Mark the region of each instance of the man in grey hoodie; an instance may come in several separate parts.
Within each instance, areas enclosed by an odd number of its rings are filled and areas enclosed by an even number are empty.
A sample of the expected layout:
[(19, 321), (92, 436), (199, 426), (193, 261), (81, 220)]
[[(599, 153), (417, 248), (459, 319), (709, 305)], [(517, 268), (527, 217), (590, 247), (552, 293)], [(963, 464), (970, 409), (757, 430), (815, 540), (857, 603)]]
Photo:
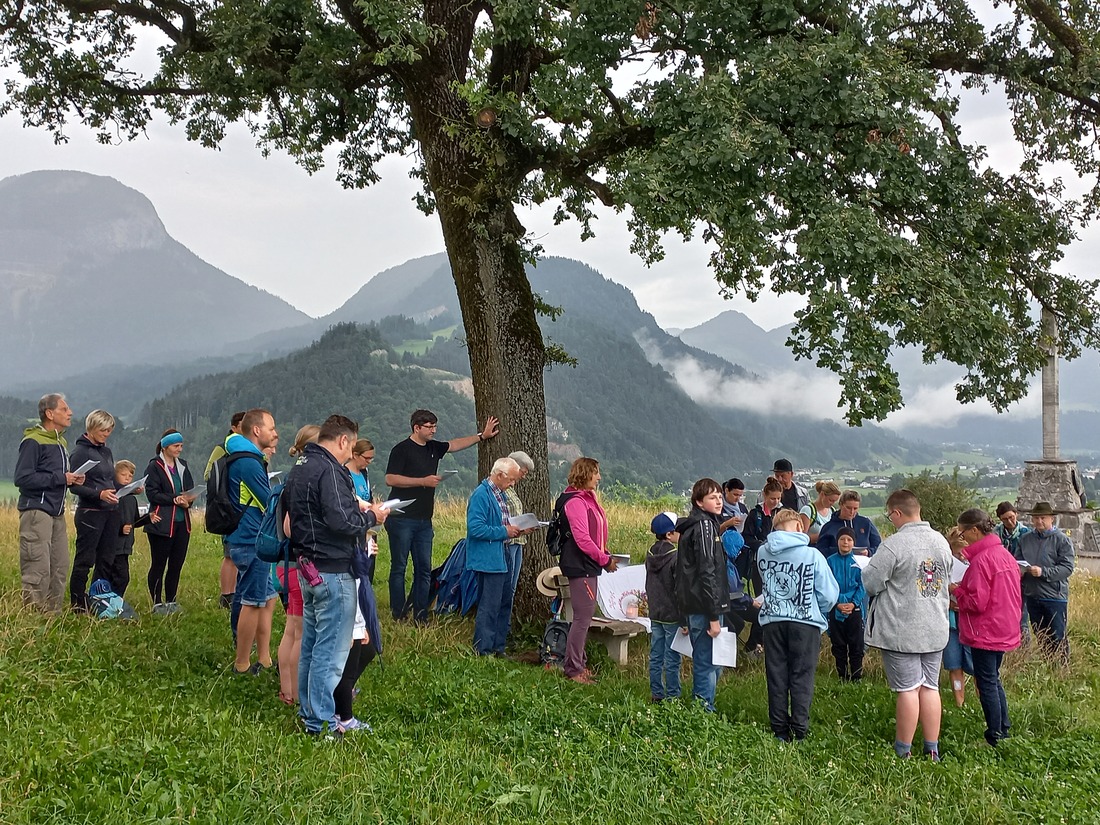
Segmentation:
[(888, 684), (896, 694), (896, 736), (894, 746), (899, 757), (909, 757), (918, 721), (922, 727), (925, 755), (938, 762), (941, 707), (938, 684), (942, 653), (949, 636), (948, 610), (951, 555), (948, 541), (921, 518), (920, 502), (910, 490), (901, 489), (891, 494), (886, 501), (886, 514), (897, 532), (882, 542), (876, 554), (871, 557), (862, 575), (866, 592), (872, 599), (867, 619), (865, 635), (867, 644), (880, 649)]

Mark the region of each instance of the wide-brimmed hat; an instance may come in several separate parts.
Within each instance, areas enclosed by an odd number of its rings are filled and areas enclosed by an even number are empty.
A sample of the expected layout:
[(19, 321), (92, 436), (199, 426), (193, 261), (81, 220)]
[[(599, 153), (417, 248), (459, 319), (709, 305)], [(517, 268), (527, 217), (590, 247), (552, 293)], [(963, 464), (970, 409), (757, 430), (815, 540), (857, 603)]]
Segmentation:
[(555, 566), (544, 570), (539, 575), (536, 581), (536, 586), (539, 592), (548, 597), (553, 598), (560, 595), (555, 581), (562, 573), (560, 566)]
[(1057, 514), (1049, 502), (1043, 501), (1038, 501), (1028, 513), (1028, 515), (1034, 516), (1035, 515), (1056, 516)]

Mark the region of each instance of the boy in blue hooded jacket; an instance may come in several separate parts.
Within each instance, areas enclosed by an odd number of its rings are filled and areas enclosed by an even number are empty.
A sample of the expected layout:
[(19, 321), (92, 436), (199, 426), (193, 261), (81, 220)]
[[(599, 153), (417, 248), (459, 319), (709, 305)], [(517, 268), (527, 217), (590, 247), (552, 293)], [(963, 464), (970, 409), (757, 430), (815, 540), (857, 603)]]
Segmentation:
[(862, 674), (862, 666), (865, 653), (864, 632), (864, 616), (866, 612), (866, 592), (863, 586), (861, 569), (854, 560), (853, 551), (855, 543), (854, 531), (844, 526), (837, 534), (837, 553), (827, 558), (827, 564), (839, 587), (839, 594), (836, 605), (828, 616), (829, 632), (838, 674), (842, 681), (860, 681)]
[(773, 515), (773, 530), (758, 551), (758, 565), (763, 587), (763, 602), (759, 617), (763, 630), (770, 724), (776, 738), (785, 741), (804, 739), (808, 732), (815, 673), (820, 653), (821, 635), (827, 626), (826, 616), (836, 603), (840, 590), (823, 556), (808, 544), (809, 536), (802, 531), (801, 516), (794, 510), (784, 509)]

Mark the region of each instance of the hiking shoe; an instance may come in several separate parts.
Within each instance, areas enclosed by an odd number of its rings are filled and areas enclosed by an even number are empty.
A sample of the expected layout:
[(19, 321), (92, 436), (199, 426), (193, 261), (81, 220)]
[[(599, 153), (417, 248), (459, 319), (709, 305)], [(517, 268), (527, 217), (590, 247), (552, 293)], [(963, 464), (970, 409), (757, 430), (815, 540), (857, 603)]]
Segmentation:
[(181, 613), (182, 609), (178, 602), (168, 602), (165, 606), (165, 612), (169, 615)]
[(168, 605), (164, 603), (155, 603), (152, 608), (152, 613), (156, 615), (168, 615)]
[(346, 733), (351, 732), (361, 731), (369, 733), (372, 732), (371, 726), (367, 723), (352, 717), (351, 719), (338, 721), (337, 729)]

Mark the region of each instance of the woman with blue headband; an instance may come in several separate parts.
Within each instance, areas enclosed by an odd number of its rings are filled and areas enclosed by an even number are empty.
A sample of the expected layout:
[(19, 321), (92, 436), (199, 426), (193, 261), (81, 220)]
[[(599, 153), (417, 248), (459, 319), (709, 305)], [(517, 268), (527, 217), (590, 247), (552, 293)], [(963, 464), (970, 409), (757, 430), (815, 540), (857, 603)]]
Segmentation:
[(187, 552), (191, 527), (190, 520), (190, 507), (197, 495), (193, 492), (194, 483), (190, 470), (180, 457), (184, 439), (177, 429), (167, 429), (157, 444), (156, 454), (146, 469), (146, 495), (150, 505), (150, 522), (145, 528), (150, 545), (151, 559), (148, 583), (154, 613), (164, 615), (179, 612), (177, 594), (180, 576)]

